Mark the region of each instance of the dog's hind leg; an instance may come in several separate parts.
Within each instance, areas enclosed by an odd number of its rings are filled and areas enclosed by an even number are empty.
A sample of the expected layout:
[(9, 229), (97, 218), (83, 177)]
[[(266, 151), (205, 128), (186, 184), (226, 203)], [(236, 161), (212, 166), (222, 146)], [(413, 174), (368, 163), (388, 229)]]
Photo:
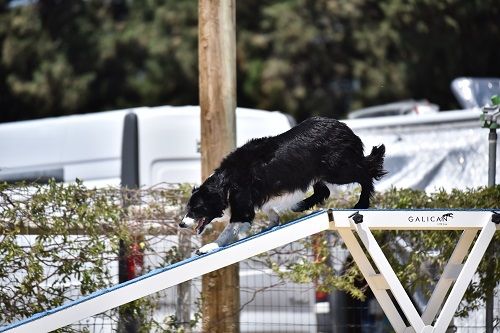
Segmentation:
[(374, 192), (374, 189), (373, 180), (369, 179), (358, 183), (361, 185), (361, 192), (359, 200), (355, 206), (354, 205), (354, 209), (364, 209), (369, 208), (370, 202), (370, 200)]
[(279, 225), (280, 221), (279, 211), (277, 208), (273, 207), (269, 208), (267, 208), (263, 210), (269, 219), (270, 222), (266, 229), (271, 228), (275, 226)]
[(361, 209), (368, 208), (370, 204), (370, 200), (373, 195), (374, 191), (374, 180), (378, 180), (382, 177), (387, 173), (383, 168), (383, 164), (385, 152), (385, 145), (381, 145), (377, 147), (373, 147), (371, 152), (368, 156), (364, 157), (364, 161), (362, 171), (357, 173), (358, 182), (361, 186), (362, 189), (358, 203), (353, 207), (357, 209), (359, 208)]
[(291, 209), (292, 211), (297, 212), (301, 212), (307, 210), (311, 208), (317, 204), (324, 202), (330, 195), (330, 191), (326, 185), (322, 182), (316, 182), (313, 187), (314, 193), (309, 197), (295, 204)]

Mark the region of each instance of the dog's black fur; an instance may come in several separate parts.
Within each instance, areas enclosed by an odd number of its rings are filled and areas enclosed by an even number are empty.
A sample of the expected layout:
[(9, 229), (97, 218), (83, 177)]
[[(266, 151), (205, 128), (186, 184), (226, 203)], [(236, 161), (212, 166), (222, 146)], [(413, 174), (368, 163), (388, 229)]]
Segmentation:
[(384, 145), (374, 147), (369, 155), (365, 157), (363, 153), (363, 144), (347, 125), (334, 119), (315, 117), (303, 122), (286, 132), (273, 137), (266, 137), (252, 140), (229, 154), (211, 176), (198, 188), (194, 189), (187, 206), (187, 216), (198, 221), (198, 229), (200, 233), (211, 220), (222, 215), (225, 208), (230, 207), (230, 222), (251, 222), (255, 215), (255, 209), (261, 207), (271, 198), (298, 190), (305, 191), (313, 184), (314, 193), (294, 206), (293, 210), (300, 211), (309, 209), (329, 197), (330, 193), (326, 183), (338, 184), (359, 183), (361, 187), (360, 199), (354, 208), (358, 209), (367, 208), (374, 189), (373, 181), (379, 179), (386, 173), (383, 169), (383, 162), (385, 151)]

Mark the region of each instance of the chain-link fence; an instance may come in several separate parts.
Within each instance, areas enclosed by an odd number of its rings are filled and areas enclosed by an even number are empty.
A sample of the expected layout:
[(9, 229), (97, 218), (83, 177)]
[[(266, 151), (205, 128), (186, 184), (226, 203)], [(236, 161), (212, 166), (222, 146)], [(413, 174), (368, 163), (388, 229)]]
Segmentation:
[[(383, 333), (392, 331), (391, 325), (371, 292), (366, 290), (366, 299), (362, 301), (352, 297), (341, 291), (322, 292), (317, 290), (314, 283), (295, 283), (282, 278), (266, 264), (266, 258), (256, 257), (240, 262), (240, 296), (241, 306), (238, 314), (241, 332), (304, 332), (345, 333), (358, 332)], [(154, 307), (154, 319), (158, 324), (152, 331), (202, 332), (200, 306), (202, 294), (201, 285), (201, 277), (188, 282), (184, 285), (169, 288), (152, 296)], [(178, 246), (177, 236), (145, 238), (155, 250), (145, 252), (145, 267), (156, 267), (162, 262), (161, 258), (171, 253), (172, 248)], [(454, 318), (449, 332), (472, 333), (485, 332), (484, 308), (480, 308), (463, 318)], [(96, 316), (85, 320), (74, 326), (78, 330), (88, 330), (92, 332), (114, 332), (118, 326), (118, 316), (116, 312), (111, 312), (112, 314)], [(299, 241), (276, 250), (275, 254), (282, 257), (276, 261), (293, 260), (293, 253), (303, 247)], [(332, 256), (344, 260), (348, 257), (348, 252), (340, 247), (330, 248)], [(495, 312), (500, 313), (500, 300), (498, 296), (495, 300)], [(192, 245), (198, 245), (195, 240)], [(314, 260), (313, 254), (309, 257)]]

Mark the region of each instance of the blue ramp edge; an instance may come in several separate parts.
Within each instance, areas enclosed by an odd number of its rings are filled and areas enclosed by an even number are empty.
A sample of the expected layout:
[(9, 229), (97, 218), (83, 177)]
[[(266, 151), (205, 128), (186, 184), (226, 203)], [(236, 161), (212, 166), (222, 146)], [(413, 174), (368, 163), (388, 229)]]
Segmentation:
[(278, 231), (291, 225), (299, 223), (316, 216), (326, 213), (326, 210), (320, 210), (297, 219), (261, 232), (238, 241), (203, 255), (192, 257), (170, 265), (165, 267), (156, 269), (136, 278), (120, 284), (103, 289), (69, 302), (53, 309), (38, 313), (28, 318), (18, 321), (6, 326), (0, 327), (0, 332), (4, 332), (15, 328), (47, 316), (64, 310), (79, 304), (106, 294), (113, 291), (149, 278), (156, 275), (176, 268), (191, 262), (195, 261), (213, 254), (249, 241), (267, 234)]
[(341, 208), (333, 208), (325, 209), (325, 211), (330, 210), (334, 212), (337, 211), (352, 211), (356, 212), (357, 211), (361, 212), (366, 211), (375, 211), (390, 212), (397, 211), (395, 212), (401, 211), (410, 212), (423, 212), (442, 211), (446, 211), (469, 212), (490, 212), (499, 211), (500, 208), (450, 208), (444, 207), (442, 208), (373, 208), (363, 209)]

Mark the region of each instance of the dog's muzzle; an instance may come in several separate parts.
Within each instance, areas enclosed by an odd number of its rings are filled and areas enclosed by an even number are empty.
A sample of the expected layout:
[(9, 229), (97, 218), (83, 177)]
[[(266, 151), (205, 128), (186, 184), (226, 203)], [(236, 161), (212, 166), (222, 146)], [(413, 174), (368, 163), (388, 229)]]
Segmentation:
[(197, 233), (200, 234), (204, 231), (206, 226), (210, 223), (210, 220), (206, 218), (195, 219), (185, 216), (179, 225), (179, 227), (184, 228), (190, 228), (194, 226)]
[(197, 225), (197, 221), (196, 221), (192, 218), (185, 216), (179, 225), (182, 228), (190, 228), (196, 225)]
[(179, 227), (184, 228), (188, 228), (195, 227), (196, 232), (199, 235), (204, 231), (206, 226), (210, 223), (210, 219), (206, 218), (194, 219), (190, 217), (184, 216), (181, 223), (179, 223)]

